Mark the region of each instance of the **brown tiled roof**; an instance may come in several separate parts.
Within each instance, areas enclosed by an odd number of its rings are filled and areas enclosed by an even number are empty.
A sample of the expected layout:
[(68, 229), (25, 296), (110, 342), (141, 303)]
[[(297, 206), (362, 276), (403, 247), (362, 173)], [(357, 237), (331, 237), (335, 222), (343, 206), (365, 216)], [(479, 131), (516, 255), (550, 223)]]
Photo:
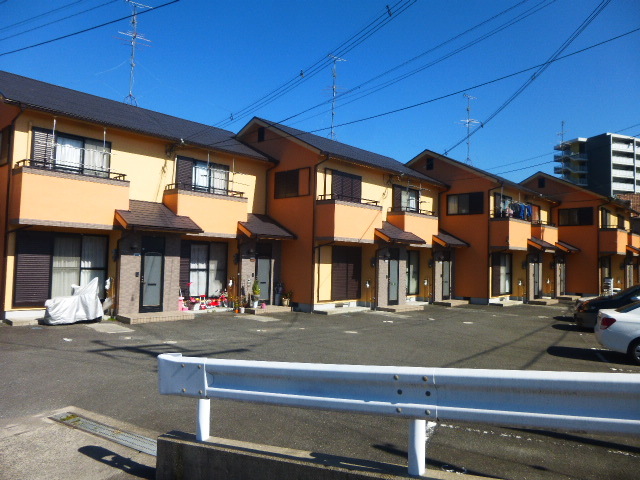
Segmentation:
[(203, 231), (193, 220), (186, 216), (178, 216), (162, 203), (133, 200), (129, 200), (129, 210), (116, 210), (116, 219), (127, 229), (133, 228), (141, 230), (169, 231), (189, 233), (202, 233)]
[(580, 248), (574, 246), (565, 242), (559, 241), (557, 243), (556, 241), (556, 246), (560, 247), (561, 249), (570, 253), (576, 253), (581, 251)]
[(557, 250), (556, 246), (536, 237), (531, 237), (533, 238), (528, 239), (528, 243), (535, 248), (545, 251), (555, 251)]
[(277, 239), (295, 239), (296, 236), (267, 215), (259, 214), (248, 214), (248, 218), (246, 222), (238, 222), (241, 231), (249, 236), (254, 238)]
[(377, 235), (382, 237), (385, 241), (397, 243), (412, 244), (426, 244), (426, 241), (413, 233), (405, 231), (385, 221), (382, 225), (382, 228), (376, 228), (375, 230)]
[(435, 241), (439, 243), (444, 246), (451, 247), (469, 247), (470, 245), (462, 240), (444, 231), (440, 230), (438, 234), (433, 237)]

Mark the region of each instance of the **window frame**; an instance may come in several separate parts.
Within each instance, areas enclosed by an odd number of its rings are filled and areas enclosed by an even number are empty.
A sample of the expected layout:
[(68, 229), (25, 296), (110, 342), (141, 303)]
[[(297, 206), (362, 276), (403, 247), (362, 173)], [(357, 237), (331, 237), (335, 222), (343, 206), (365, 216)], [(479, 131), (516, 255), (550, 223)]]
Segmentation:
[[(558, 226), (590, 226), (594, 225), (594, 211), (593, 207), (577, 207), (573, 208), (558, 209)], [(589, 219), (586, 218), (588, 213)]]
[[(484, 214), (484, 192), (465, 192), (467, 193), (451, 194), (447, 195), (447, 215), (469, 215)], [(468, 211), (460, 211), (460, 199), (463, 199), (466, 198), (467, 207)], [(457, 199), (456, 212), (452, 211), (452, 200)], [(480, 200), (476, 205), (473, 205), (473, 199)]]
[(300, 196), (300, 169), (292, 169), (290, 170), (286, 170), (275, 172), (274, 179), (274, 198), (279, 199), (296, 197)]

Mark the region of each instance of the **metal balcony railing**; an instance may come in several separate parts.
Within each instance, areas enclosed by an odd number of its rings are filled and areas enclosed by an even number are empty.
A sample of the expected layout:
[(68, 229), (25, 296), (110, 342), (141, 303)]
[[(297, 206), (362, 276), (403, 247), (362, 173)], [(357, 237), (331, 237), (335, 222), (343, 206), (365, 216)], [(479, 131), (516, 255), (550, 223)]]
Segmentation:
[(82, 165), (68, 164), (62, 163), (55, 160), (43, 160), (25, 159), (16, 163), (16, 168), (23, 167), (66, 173), (83, 176), (125, 181), (127, 175), (119, 173), (113, 172), (108, 168), (106, 169), (96, 169), (87, 167)]
[(364, 199), (360, 197), (356, 197), (340, 194), (336, 194), (330, 193), (332, 194), (323, 194), (318, 196), (318, 200), (339, 200), (357, 204), (373, 205), (376, 206), (380, 203), (377, 201), (368, 199)]
[(389, 208), (387, 212), (394, 213), (414, 213), (431, 216), (437, 216), (437, 212), (432, 211), (423, 209), (417, 207), (403, 206), (395, 206)]
[(240, 198), (244, 198), (244, 192), (242, 192), (221, 188), (210, 187), (197, 185), (189, 183), (174, 183), (168, 184), (165, 188), (165, 190), (175, 190), (173, 189), (198, 192)]

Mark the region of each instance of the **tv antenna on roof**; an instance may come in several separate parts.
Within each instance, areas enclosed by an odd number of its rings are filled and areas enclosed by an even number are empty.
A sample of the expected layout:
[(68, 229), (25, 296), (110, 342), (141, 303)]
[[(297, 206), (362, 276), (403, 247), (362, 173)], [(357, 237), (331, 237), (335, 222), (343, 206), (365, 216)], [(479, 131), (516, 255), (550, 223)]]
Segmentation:
[(335, 105), (337, 93), (337, 87), (336, 83), (337, 75), (337, 62), (342, 61), (346, 61), (348, 60), (332, 55), (328, 55), (328, 57), (333, 59), (332, 75), (333, 79), (332, 92), (332, 105), (331, 124), (331, 128), (330, 135), (331, 139), (335, 139), (334, 121), (335, 119)]
[(563, 146), (564, 142), (565, 130), (565, 122), (563, 119), (561, 122), (561, 131), (556, 134), (560, 137), (561, 143), (560, 141), (560, 145)]
[[(133, 13), (130, 22), (132, 27), (132, 31), (126, 32), (117, 32), (130, 38), (128, 41), (131, 47), (130, 64), (130, 70), (129, 93), (124, 99), (124, 102), (137, 107), (137, 100), (133, 94), (133, 90), (135, 70), (135, 52), (139, 41), (151, 42), (137, 31), (137, 22), (138, 24), (137, 15), (138, 9), (146, 8), (150, 9), (153, 7), (129, 0), (125, 0), (126, 2), (131, 4)], [(140, 44), (147, 46), (146, 44)]]
[(467, 99), (467, 109), (466, 107), (467, 115), (467, 120), (460, 120), (466, 126), (467, 130), (467, 141), (466, 139), (467, 147), (467, 155), (466, 162), (469, 166), (472, 164), (470, 156), (470, 130), (472, 125), (481, 123), (480, 121), (470, 118), (471, 104), (471, 100), (478, 98), (473, 96), (466, 93), (464, 95)]

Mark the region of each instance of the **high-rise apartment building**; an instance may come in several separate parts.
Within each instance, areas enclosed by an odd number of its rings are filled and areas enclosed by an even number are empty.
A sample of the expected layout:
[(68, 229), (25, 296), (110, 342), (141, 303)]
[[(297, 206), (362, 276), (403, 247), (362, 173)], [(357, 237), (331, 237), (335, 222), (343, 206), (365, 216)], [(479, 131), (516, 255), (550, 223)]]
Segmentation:
[(610, 196), (633, 193), (640, 193), (640, 139), (628, 136), (609, 133), (606, 133), (587, 138), (578, 138), (564, 142), (553, 147), (560, 152), (554, 156), (554, 160), (561, 164), (554, 167), (554, 173), (560, 175), (563, 179), (603, 195)]

